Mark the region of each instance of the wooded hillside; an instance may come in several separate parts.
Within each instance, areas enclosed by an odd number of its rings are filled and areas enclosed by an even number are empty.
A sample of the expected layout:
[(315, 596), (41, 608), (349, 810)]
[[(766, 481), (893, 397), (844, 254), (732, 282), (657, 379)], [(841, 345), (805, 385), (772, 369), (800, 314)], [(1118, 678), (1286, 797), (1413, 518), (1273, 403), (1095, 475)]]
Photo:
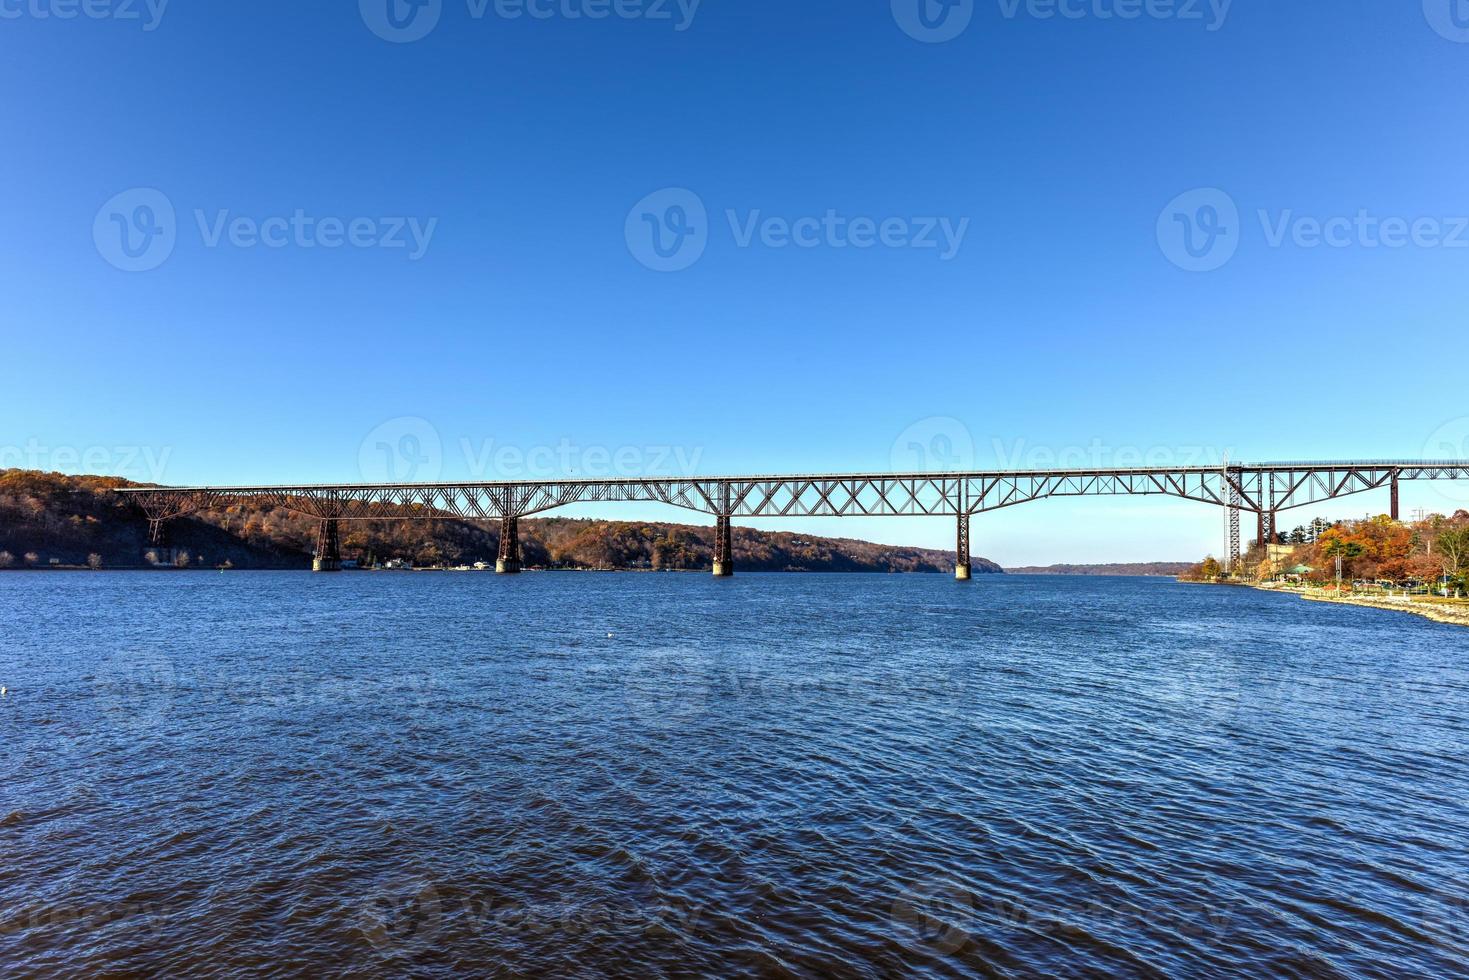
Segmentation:
[[(0, 567), (47, 567), (54, 561), (66, 566), (143, 567), (148, 549), (147, 522), (124, 497), (108, 492), (112, 487), (136, 485), (118, 479), (8, 470), (0, 472)], [(550, 518), (522, 520), (519, 528), (527, 567), (670, 570), (707, 570), (712, 564), (713, 527), (663, 523)], [(171, 522), (168, 545), (185, 555), (188, 564), (211, 567), (228, 562), (236, 568), (308, 568), (318, 528), (314, 520), (263, 501), (245, 500), (226, 508)], [(947, 552), (797, 534), (734, 529), (736, 565), (746, 571), (950, 572), (955, 559)], [(376, 522), (344, 522), (341, 526), (343, 557), (362, 561), (403, 559), (422, 567), (493, 562), (498, 552), (498, 529), (456, 520), (407, 520)], [(995, 564), (976, 558), (974, 572), (1001, 573)]]

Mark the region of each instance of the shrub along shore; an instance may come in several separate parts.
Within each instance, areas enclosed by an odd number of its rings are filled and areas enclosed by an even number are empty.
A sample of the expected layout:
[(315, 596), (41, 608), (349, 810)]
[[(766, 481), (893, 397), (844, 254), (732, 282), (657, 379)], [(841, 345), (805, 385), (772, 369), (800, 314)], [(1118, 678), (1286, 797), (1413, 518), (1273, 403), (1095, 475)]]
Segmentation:
[(1227, 573), (1216, 559), (1210, 557), (1180, 578), (1185, 581), (1243, 585), (1296, 593), (1304, 599), (1408, 612), (1454, 625), (1469, 625), (1469, 600), (1462, 598), (1469, 590), (1469, 511), (1459, 510), (1451, 516), (1436, 514), (1414, 522), (1398, 522), (1385, 515), (1357, 521), (1328, 522), (1320, 519), (1278, 535), (1276, 541), (1255, 544), (1232, 573)]

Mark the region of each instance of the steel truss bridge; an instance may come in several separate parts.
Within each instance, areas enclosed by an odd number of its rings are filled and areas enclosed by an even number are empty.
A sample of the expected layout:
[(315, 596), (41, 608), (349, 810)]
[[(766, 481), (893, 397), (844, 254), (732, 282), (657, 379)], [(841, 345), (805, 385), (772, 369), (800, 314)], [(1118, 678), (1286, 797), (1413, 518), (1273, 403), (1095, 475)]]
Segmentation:
[(517, 520), (575, 504), (614, 502), (658, 502), (715, 517), (714, 575), (733, 574), (732, 525), (737, 518), (943, 516), (957, 518), (956, 574), (968, 580), (971, 568), (970, 525), (972, 516), (1043, 499), (1094, 496), (1167, 496), (1218, 506), (1228, 512), (1228, 568), (1240, 566), (1242, 514), (1256, 514), (1259, 542), (1273, 541), (1279, 513), (1380, 488), (1390, 491), (1390, 515), (1398, 520), (1401, 481), (1469, 479), (1469, 461), (1404, 461), (1294, 462), (1197, 467), (888, 474), (852, 474), (366, 485), (359, 484), (118, 489), (137, 504), (149, 520), (151, 542), (163, 544), (167, 522), (244, 499), (271, 504), (320, 521), (314, 568), (326, 572), (340, 568), (339, 522), (441, 519), (500, 523), (499, 573), (515, 573), (522, 567)]

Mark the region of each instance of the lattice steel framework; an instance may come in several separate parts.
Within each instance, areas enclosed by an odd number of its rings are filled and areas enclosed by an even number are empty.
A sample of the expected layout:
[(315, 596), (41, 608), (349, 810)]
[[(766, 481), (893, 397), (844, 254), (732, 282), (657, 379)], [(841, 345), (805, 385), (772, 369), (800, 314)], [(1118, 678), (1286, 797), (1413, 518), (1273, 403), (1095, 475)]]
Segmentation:
[(716, 524), (713, 554), (713, 562), (716, 575), (725, 576), (731, 575), (733, 571), (733, 544), (732, 521), (730, 517), (721, 514), (716, 516)]
[(339, 521), (333, 518), (319, 520), (317, 544), (314, 556), (314, 567), (318, 570), (335, 570), (341, 566)]
[(522, 550), (518, 532), (518, 517), (514, 515), (505, 515), (501, 519), (499, 546), (497, 561), (497, 569), (503, 573), (512, 573), (520, 571), (522, 564)]
[(1233, 572), (1239, 569), (1241, 560), (1241, 510), (1243, 502), (1243, 494), (1241, 488), (1243, 474), (1238, 468), (1225, 470), (1223, 477), (1228, 497), (1227, 512), (1227, 551), (1225, 567), (1226, 572)]
[(735, 517), (930, 516), (983, 513), (1037, 500), (1058, 497), (1119, 495), (1170, 496), (1226, 507), (1236, 502), (1244, 510), (1260, 512), (1273, 497), (1277, 512), (1384, 487), (1400, 480), (1469, 479), (1469, 462), (1420, 462), (1281, 463), (1210, 468), (1162, 468), (954, 473), (720, 477), (370, 485), (362, 484), (152, 488), (123, 489), (152, 519), (169, 520), (248, 497), (321, 519), (356, 520), (433, 519), (492, 520), (508, 515), (524, 517), (575, 504), (630, 501), (659, 502), (703, 513)]
[(927, 516), (970, 516), (1050, 498), (1121, 495), (1174, 497), (1222, 507), (1229, 512), (1233, 529), (1229, 559), (1238, 567), (1238, 513), (1271, 514), (1386, 487), (1395, 488), (1400, 481), (1469, 479), (1469, 461), (1427, 461), (1289, 462), (1202, 467), (877, 474), (753, 476), (370, 485), (363, 484), (153, 488), (118, 490), (134, 499), (148, 517), (155, 539), (166, 521), (245, 499), (281, 507), (321, 520), (366, 521), (453, 519), (484, 522), (527, 517), (575, 504), (614, 502), (656, 502), (716, 516), (717, 549), (729, 553), (727, 529), (736, 518)]

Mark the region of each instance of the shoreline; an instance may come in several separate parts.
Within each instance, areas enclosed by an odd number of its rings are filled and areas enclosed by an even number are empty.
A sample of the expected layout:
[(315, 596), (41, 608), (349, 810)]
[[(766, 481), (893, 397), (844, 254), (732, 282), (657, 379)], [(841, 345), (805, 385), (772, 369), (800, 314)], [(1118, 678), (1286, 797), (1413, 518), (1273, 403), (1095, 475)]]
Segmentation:
[[(365, 573), (390, 574), (418, 573), (463, 574), (497, 574), (493, 568), (480, 569), (456, 567), (388, 568), (366, 568), (344, 569), (329, 573), (313, 572), (309, 566), (271, 567), (243, 567), (221, 568), (217, 566), (194, 565), (184, 568), (159, 565), (107, 566), (95, 569), (87, 566), (62, 565), (10, 568), (0, 569), (0, 575), (8, 573), (79, 573), (126, 572), (172, 574), (203, 573), (302, 572), (313, 574), (350, 575)], [(874, 569), (755, 569), (746, 569), (742, 574), (797, 575), (826, 574), (830, 575), (929, 576), (953, 577), (953, 571), (909, 571)], [(518, 574), (561, 574), (710, 575), (709, 569), (586, 568), (565, 567), (561, 568), (525, 567)], [(1009, 574), (1003, 571), (980, 571), (976, 569), (973, 575), (998, 578)]]
[(1297, 587), (1273, 586), (1267, 582), (1252, 586), (1262, 591), (1293, 594), (1307, 601), (1344, 605), (1351, 605), (1412, 614), (1445, 624), (1469, 627), (1469, 603), (1453, 604), (1433, 599), (1419, 600), (1411, 597), (1369, 596), (1346, 595), (1338, 596), (1308, 591)]

